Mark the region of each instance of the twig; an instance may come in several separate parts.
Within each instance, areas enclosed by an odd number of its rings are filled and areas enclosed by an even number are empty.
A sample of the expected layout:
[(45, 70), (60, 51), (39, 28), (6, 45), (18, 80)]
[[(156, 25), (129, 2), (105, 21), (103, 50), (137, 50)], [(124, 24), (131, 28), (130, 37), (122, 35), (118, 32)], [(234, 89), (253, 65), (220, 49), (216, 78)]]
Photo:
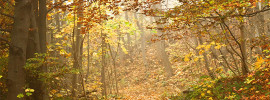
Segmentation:
[[(237, 55), (238, 56), (242, 59), (242, 57), (233, 47), (229, 41), (227, 36), (224, 32), (225, 38), (231, 48)], [(220, 22), (220, 25), (222, 29), (222, 30), (226, 31), (225, 30), (222, 24)]]

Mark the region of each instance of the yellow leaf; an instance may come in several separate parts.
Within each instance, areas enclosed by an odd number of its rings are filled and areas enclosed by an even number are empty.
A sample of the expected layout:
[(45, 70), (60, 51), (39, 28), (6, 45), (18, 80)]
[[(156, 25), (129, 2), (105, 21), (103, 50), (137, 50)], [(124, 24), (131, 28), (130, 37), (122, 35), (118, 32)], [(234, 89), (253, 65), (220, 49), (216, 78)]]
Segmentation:
[(210, 70), (213, 70), (213, 67), (210, 67)]
[(214, 41), (209, 44), (213, 45), (215, 44), (215, 43)]
[(29, 92), (34, 92), (34, 89), (29, 89)]
[(255, 69), (259, 69), (261, 67), (262, 63), (264, 63), (265, 60), (261, 57), (258, 57), (257, 60), (257, 62), (255, 62)]
[(201, 93), (201, 96), (204, 97), (205, 95), (205, 93)]
[(199, 52), (200, 56), (203, 52), (204, 54), (204, 50), (200, 50)]
[(211, 91), (209, 90), (206, 92), (209, 94), (211, 94)]
[(221, 47), (221, 45), (218, 45), (213, 48), (217, 49), (220, 49)]
[(211, 45), (210, 43), (209, 45), (205, 46), (205, 51), (208, 51), (210, 49)]
[(184, 61), (187, 62), (190, 60), (189, 57), (190, 56), (185, 56)]
[(251, 90), (255, 90), (255, 89), (254, 85), (250, 90), (253, 91)]
[(122, 45), (121, 47), (123, 52), (126, 54), (128, 54), (128, 52), (124, 46)]
[(25, 88), (25, 92), (29, 92), (29, 91), (28, 87), (26, 90)]
[(62, 97), (63, 95), (59, 93), (57, 93), (56, 96), (58, 97)]
[(53, 90), (50, 91), (51, 94), (55, 94), (57, 91), (53, 89)]
[(199, 58), (197, 56), (194, 60), (195, 62), (199, 60)]

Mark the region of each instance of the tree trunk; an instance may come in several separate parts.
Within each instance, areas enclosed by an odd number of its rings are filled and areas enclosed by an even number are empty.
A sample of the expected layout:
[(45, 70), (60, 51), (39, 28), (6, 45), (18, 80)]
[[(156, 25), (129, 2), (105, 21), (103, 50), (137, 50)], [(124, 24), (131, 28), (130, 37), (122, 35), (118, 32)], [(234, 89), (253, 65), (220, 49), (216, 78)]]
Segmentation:
[(240, 22), (240, 28), (241, 40), (240, 38), (241, 47), (242, 61), (241, 60), (242, 64), (241, 62), (242, 68), (241, 66), (242, 72), (242, 74), (246, 75), (249, 71), (247, 64), (247, 58), (246, 43), (246, 36), (244, 30), (244, 23), (242, 22)]
[[(207, 55), (204, 51), (203, 55), (205, 63), (205, 68), (207, 71), (209, 75), (212, 79), (215, 79), (215, 77), (214, 73), (210, 70), (209, 61), (207, 57)], [(203, 42), (201, 34), (200, 33), (198, 39), (199, 37), (199, 41), (200, 45), (203, 45)]]
[(8, 91), (7, 100), (18, 100), (20, 99), (16, 96), (19, 94), (24, 93), (25, 81), (25, 71), (24, 66), (26, 63), (26, 53), (28, 37), (30, 25), (30, 20), (31, 2), (28, 0), (16, 0), (15, 6), (14, 17), (14, 23), (12, 32), (11, 36), (11, 40), (12, 44), (9, 49), (8, 71), (8, 81), (7, 85)]
[[(33, 58), (35, 57), (35, 53), (40, 53), (40, 48), (39, 37), (37, 24), (36, 19), (36, 13), (33, 12), (38, 9), (37, 6), (33, 6), (35, 5), (39, 2), (35, 1), (33, 1), (31, 6), (30, 19), (31, 25), (30, 23), (30, 28), (28, 40), (27, 49), (26, 59)], [(41, 85), (42, 87), (42, 81), (38, 80), (39, 78), (39, 76), (38, 75), (34, 76), (30, 74), (34, 74), (30, 72), (27, 72), (26, 79), (27, 83), (28, 83), (30, 88), (35, 90), (35, 91), (31, 97), (31, 99), (36, 100), (42, 100), (43, 93), (42, 90), (43, 92)], [(41, 70), (39, 67), (37, 70)], [(37, 63), (35, 62), (30, 62), (33, 63)], [(34, 8), (35, 7), (37, 8)]]
[(140, 36), (141, 34), (141, 44), (142, 58), (144, 66), (147, 67), (146, 53), (145, 46), (146, 48), (145, 44), (146, 40), (145, 39), (145, 32), (142, 26), (144, 25), (142, 24), (140, 24), (138, 20), (137, 15), (138, 14), (134, 13), (134, 18), (135, 16), (136, 23), (138, 27), (141, 32)]
[[(46, 18), (47, 13), (46, 0), (39, 0), (39, 11), (38, 26), (39, 37), (40, 43), (40, 49), (41, 53), (44, 53), (45, 54), (47, 50), (46, 41), (46, 33), (47, 29)], [(44, 83), (42, 86), (43, 92), (43, 100), (48, 100), (49, 98), (48, 92), (46, 91), (48, 91)], [(47, 72), (47, 67), (44, 65), (41, 66), (42, 72)]]
[[(73, 60), (74, 58), (73, 64), (73, 68), (76, 69), (80, 69), (81, 63), (82, 63), (81, 58), (82, 51), (81, 49), (81, 45), (83, 41), (82, 37), (80, 31), (81, 33), (81, 29), (80, 29), (82, 25), (80, 25), (82, 24), (77, 22), (77, 26), (73, 29), (76, 29), (74, 30), (75, 40), (72, 46), (73, 52)], [(76, 92), (77, 91), (78, 91), (77, 83), (78, 81), (78, 76), (75, 72), (75, 74), (73, 74), (72, 83), (72, 95), (75, 100), (77, 95)], [(77, 12), (77, 17), (78, 15), (77, 20), (78, 20), (83, 17), (82, 11), (83, 12), (80, 8), (82, 8), (82, 5), (80, 5), (76, 8), (78, 9)], [(80, 4), (83, 4), (82, 0), (79, 0)], [(75, 25), (75, 21), (74, 19), (74, 23)]]
[[(160, 40), (156, 42), (157, 48), (158, 48), (158, 52), (157, 52), (161, 61), (161, 62), (164, 67), (164, 72), (166, 72), (166, 75), (169, 79), (169, 77), (173, 76), (173, 70), (171, 66), (171, 64), (169, 60), (168, 56), (165, 50), (166, 46), (165, 48), (166, 43), (165, 45), (165, 40)], [(157, 30), (158, 35), (161, 36), (163, 34), (162, 30)], [(159, 24), (157, 24), (158, 29), (159, 28), (163, 28), (163, 26)], [(159, 22), (159, 18), (155, 18), (156, 23), (158, 20)]]
[(107, 91), (106, 84), (107, 86), (106, 81), (105, 71), (106, 61), (105, 63), (106, 58), (105, 60), (106, 48), (105, 37), (106, 37), (104, 33), (103, 33), (101, 29), (102, 46), (102, 61), (101, 65), (102, 63), (101, 76), (102, 90), (102, 96), (106, 98), (105, 99), (107, 98)]
[[(131, 56), (132, 51), (131, 44), (131, 40), (130, 33), (126, 33), (127, 35), (127, 41), (126, 46), (128, 53), (129, 54), (127, 54), (129, 59), (130, 59), (131, 62), (133, 62), (133, 58)], [(129, 21), (128, 11), (125, 11), (125, 20), (128, 21)]]

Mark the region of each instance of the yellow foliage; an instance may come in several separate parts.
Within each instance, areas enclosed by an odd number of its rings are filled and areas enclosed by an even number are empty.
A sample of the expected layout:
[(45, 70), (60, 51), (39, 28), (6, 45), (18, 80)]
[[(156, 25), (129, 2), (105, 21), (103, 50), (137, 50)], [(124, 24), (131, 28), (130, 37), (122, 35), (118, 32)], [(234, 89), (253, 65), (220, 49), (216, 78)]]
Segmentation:
[(50, 91), (50, 94), (55, 94), (57, 91), (53, 89), (53, 90)]
[(205, 93), (201, 93), (201, 96), (204, 97), (205, 95)]
[(211, 44), (205, 46), (205, 51), (207, 51), (211, 48)]
[(199, 58), (197, 56), (194, 60), (195, 62), (199, 60)]
[(209, 90), (206, 92), (209, 94), (211, 94), (211, 91)]
[(255, 69), (259, 69), (264, 62), (265, 61), (262, 57), (258, 57), (257, 60), (257, 62), (255, 62)]
[(196, 49), (200, 49), (205, 47), (205, 45), (198, 45), (200, 46), (196, 47)]
[(59, 93), (57, 93), (56, 96), (58, 97), (62, 97), (63, 95)]
[(190, 61), (190, 56), (191, 58), (192, 53), (188, 53), (190, 54), (185, 55), (184, 61), (186, 62)]
[(199, 52), (200, 56), (203, 52), (204, 54), (204, 50), (200, 50)]
[(217, 49), (220, 49), (221, 47), (221, 45), (218, 45), (213, 48)]
[(256, 89), (256, 87), (254, 86), (250, 89), (251, 91)]
[(34, 89), (27, 88), (26, 90), (25, 88), (25, 92), (34, 92)]
[(190, 60), (188, 55), (186, 55), (184, 59), (185, 62), (188, 62)]
[(128, 52), (126, 48), (122, 45), (121, 47), (123, 52), (126, 54), (128, 54)]

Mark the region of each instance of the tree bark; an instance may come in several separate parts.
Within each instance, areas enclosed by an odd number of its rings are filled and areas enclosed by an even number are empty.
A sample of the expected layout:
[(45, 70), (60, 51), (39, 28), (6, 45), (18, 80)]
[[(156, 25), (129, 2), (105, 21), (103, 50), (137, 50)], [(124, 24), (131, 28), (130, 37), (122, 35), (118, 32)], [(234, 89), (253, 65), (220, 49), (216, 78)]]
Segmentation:
[(105, 60), (107, 59), (105, 59), (106, 49), (105, 51), (106, 47), (105, 44), (106, 46), (105, 39), (105, 35), (102, 31), (101, 29), (102, 46), (102, 64), (101, 62), (102, 66), (101, 71), (101, 76), (102, 90), (102, 96), (106, 98), (105, 99), (107, 98), (107, 91), (106, 84), (107, 86), (106, 82), (106, 78), (105, 80), (106, 77), (105, 74), (105, 68), (106, 64)]
[(242, 68), (242, 74), (245, 75), (249, 72), (249, 69), (247, 65), (247, 58), (246, 43), (246, 36), (244, 30), (244, 23), (242, 22), (240, 22), (240, 28), (241, 40), (240, 38), (241, 47), (242, 61), (241, 66), (242, 64), (241, 70)]
[[(47, 13), (46, 0), (39, 0), (39, 4), (38, 25), (39, 38), (40, 42), (40, 49), (41, 53), (45, 54), (47, 50), (46, 39), (47, 24), (46, 23), (47, 19), (46, 18)], [(43, 100), (48, 100), (49, 98), (48, 92), (46, 91), (48, 91), (46, 87), (48, 87), (44, 85), (46, 84), (42, 84), (43, 94)], [(44, 65), (41, 66), (42, 72), (47, 72), (47, 67)]]
[(16, 0), (14, 14), (14, 22), (13, 29), (11, 35), (11, 42), (12, 44), (9, 49), (8, 71), (8, 77), (7, 75), (8, 81), (7, 85), (8, 91), (7, 100), (18, 100), (20, 99), (16, 96), (19, 94), (24, 93), (25, 81), (25, 71), (24, 66), (26, 63), (26, 54), (28, 37), (30, 24), (30, 20), (31, 2), (28, 0)]
[[(31, 24), (30, 25), (30, 29), (28, 39), (27, 50), (26, 59), (33, 58), (35, 57), (35, 53), (40, 53), (40, 46), (39, 39), (38, 28), (36, 20), (36, 13), (33, 12), (38, 9), (37, 6), (33, 6), (37, 4), (37, 1), (33, 1), (31, 6), (30, 19)], [(27, 72), (26, 79), (27, 83), (28, 83), (30, 88), (36, 90), (30, 98), (34, 100), (42, 100), (43, 92), (42, 92), (43, 90), (41, 86), (42, 86), (42, 81), (38, 80), (39, 78), (39, 76), (37, 75), (33, 76), (31, 72)], [(40, 71), (41, 69), (39, 68), (36, 70)], [(35, 62), (30, 62), (33, 63), (37, 63)]]

